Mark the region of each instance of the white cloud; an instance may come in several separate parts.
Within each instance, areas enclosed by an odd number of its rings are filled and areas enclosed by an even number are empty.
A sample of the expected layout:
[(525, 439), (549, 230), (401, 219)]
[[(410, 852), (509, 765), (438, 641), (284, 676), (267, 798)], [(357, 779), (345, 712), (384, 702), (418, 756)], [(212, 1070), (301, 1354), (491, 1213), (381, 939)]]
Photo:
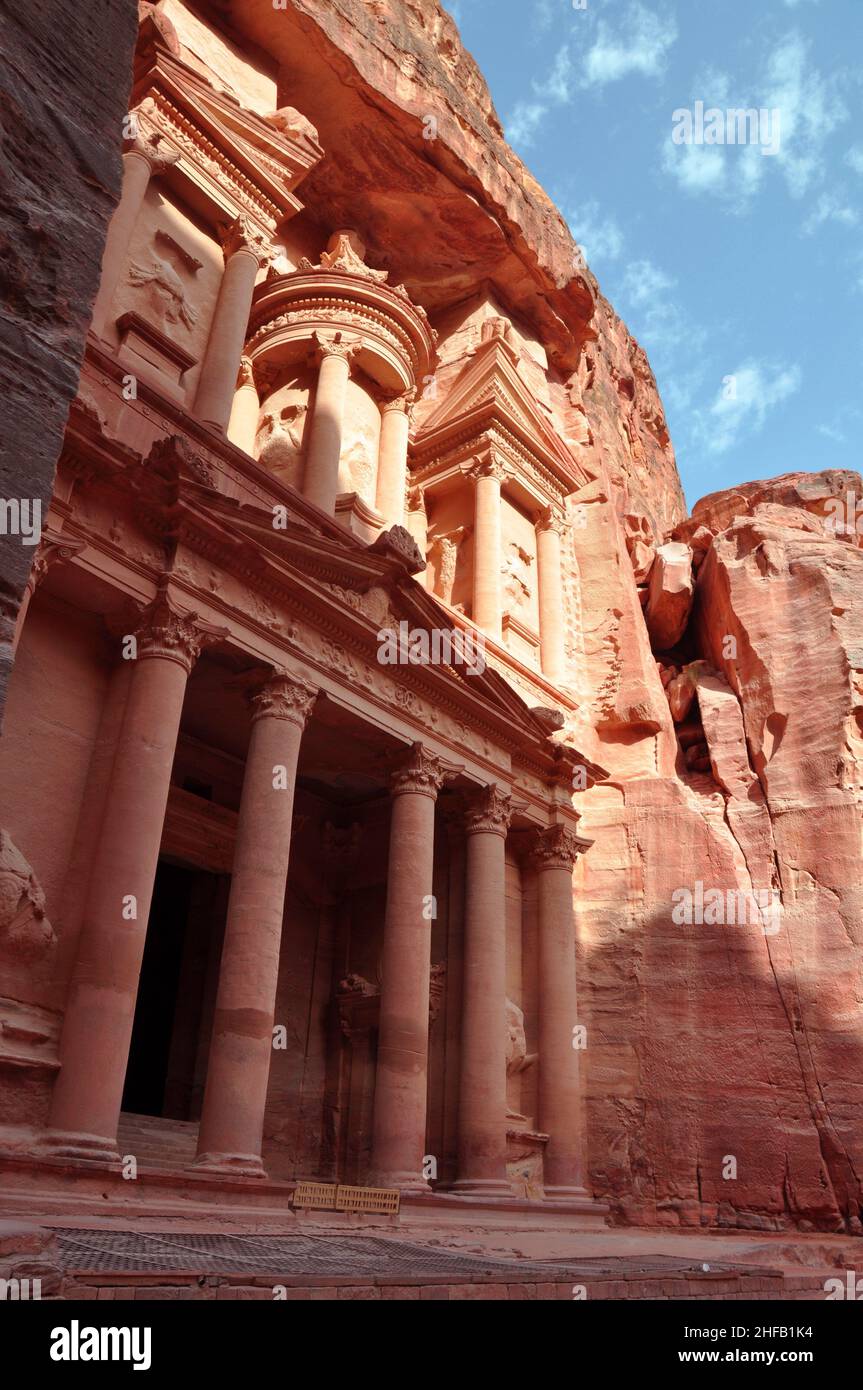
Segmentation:
[[(702, 71), (694, 84), (694, 100), (702, 101), (706, 109), (758, 110), (766, 113), (758, 144), (674, 144), (670, 127), (662, 146), (662, 166), (686, 193), (716, 195), (733, 211), (745, 211), (772, 169), (780, 172), (792, 197), (800, 199), (825, 179), (825, 143), (849, 115), (832, 76), (825, 77), (811, 62), (809, 46), (797, 32), (790, 32), (768, 54), (753, 93), (733, 86), (727, 74), (710, 70)], [(765, 154), (761, 146), (775, 146), (775, 153)]]
[(551, 69), (544, 83), (534, 85), (534, 90), (541, 96), (547, 96), (553, 103), (567, 103), (571, 97), (571, 82), (572, 64), (568, 48), (564, 45), (557, 53)]
[(557, 53), (545, 79), (531, 84), (536, 99), (517, 102), (506, 124), (506, 132), (509, 143), (514, 146), (528, 147), (533, 143), (539, 128), (552, 106), (565, 104), (571, 100), (572, 92), (571, 87), (572, 65), (568, 48), (564, 44)]
[(856, 172), (863, 175), (863, 146), (854, 146), (846, 153), (846, 163)]
[(601, 18), (598, 22), (595, 41), (586, 56), (583, 77), (583, 86), (601, 85), (621, 79), (633, 73), (645, 76), (657, 76), (664, 73), (668, 51), (677, 39), (677, 27), (673, 16), (662, 17), (638, 0), (634, 0), (628, 6), (619, 23), (615, 28)]
[(802, 374), (799, 365), (783, 366), (773, 365), (750, 359), (726, 377), (713, 402), (705, 411), (697, 412), (694, 421), (694, 434), (701, 448), (711, 454), (723, 454), (738, 444), (743, 436), (754, 434), (762, 429), (770, 413), (800, 389)]
[(624, 237), (619, 225), (613, 215), (603, 215), (597, 200), (591, 200), (577, 208), (564, 209), (571, 233), (581, 248), (588, 264), (603, 260), (613, 260), (620, 256), (624, 243)]
[(857, 211), (846, 204), (844, 198), (833, 192), (825, 192), (819, 196), (810, 214), (803, 225), (803, 234), (812, 235), (816, 230), (827, 222), (837, 222), (849, 226), (858, 224), (859, 218)]
[(514, 146), (526, 147), (532, 144), (538, 129), (547, 113), (548, 108), (544, 103), (528, 102), (517, 102), (506, 125), (506, 134), (509, 143)]

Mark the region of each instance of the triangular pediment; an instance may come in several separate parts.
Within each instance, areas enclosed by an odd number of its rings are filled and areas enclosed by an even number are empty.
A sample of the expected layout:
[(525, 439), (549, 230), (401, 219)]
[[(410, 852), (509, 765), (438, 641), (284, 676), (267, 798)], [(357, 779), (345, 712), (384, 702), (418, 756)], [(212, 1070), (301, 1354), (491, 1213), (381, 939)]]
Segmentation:
[(463, 368), (445, 395), (426, 418), (416, 442), (416, 453), (421, 457), (445, 447), (447, 437), (452, 433), (463, 434), (467, 426), (474, 423), (478, 433), (495, 419), (515, 433), (524, 444), (557, 472), (565, 475), (574, 487), (584, 481), (581, 469), (569, 450), (553, 429), (518, 370), (516, 353), (503, 337), (494, 337), (483, 342)]

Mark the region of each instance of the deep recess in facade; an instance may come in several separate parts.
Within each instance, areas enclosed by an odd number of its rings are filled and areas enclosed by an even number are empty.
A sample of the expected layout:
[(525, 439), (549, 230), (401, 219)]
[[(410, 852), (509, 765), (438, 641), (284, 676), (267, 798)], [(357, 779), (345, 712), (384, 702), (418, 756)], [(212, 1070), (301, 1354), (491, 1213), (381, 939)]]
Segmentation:
[[(107, 5), (101, 92), (69, 114), (70, 148), (13, 160), (17, 200), (34, 207), (42, 176), (58, 210), (44, 232), (62, 269), (46, 280), (38, 237), (7, 272), (18, 330), (3, 332), (1, 365), (13, 422), (3, 496), (44, 497), (42, 540), (33, 553), (4, 537), (0, 674), (10, 671), (0, 752), (0, 1170), (18, 1191), (123, 1193), (122, 1154), (163, 1175), (158, 1192), (237, 1206), (264, 1181), (286, 1205), (295, 1179), (401, 1187), (407, 1204), (440, 1193), (527, 1203), (555, 1197), (588, 1223), (861, 1231), (863, 563), (858, 537), (830, 529), (836, 500), (863, 489), (857, 474), (791, 475), (704, 498), (687, 517), (662, 407), (647, 360), (579, 260), (563, 220), (505, 142), (483, 80), (436, 0), (291, 0), (284, 10), (266, 3), (140, 4), (131, 88), (134, 6)], [(776, 919), (675, 921), (679, 889), (746, 905), (770, 895)], [(19, 92), (21, 134), (39, 126), (39, 92)], [(15, 350), (22, 332), (42, 343), (28, 375)], [(45, 37), (38, 3), (27, 42)]]

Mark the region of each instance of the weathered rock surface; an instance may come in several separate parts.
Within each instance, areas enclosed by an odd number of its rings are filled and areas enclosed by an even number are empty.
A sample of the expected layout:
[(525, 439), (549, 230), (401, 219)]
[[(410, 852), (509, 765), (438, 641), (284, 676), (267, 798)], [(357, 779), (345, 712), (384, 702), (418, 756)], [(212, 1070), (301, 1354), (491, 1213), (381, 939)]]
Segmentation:
[[(120, 191), (122, 122), (131, 78), (131, 54), (137, 30), (136, 0), (85, 0), (60, 12), (49, 0), (28, 0), (28, 4), (0, 6), (0, 47), (5, 58), (0, 122), (4, 151), (0, 205), (0, 298), (0, 396), (3, 402), (3, 427), (0, 439), (0, 498), (34, 501), (46, 509), (70, 402), (76, 390), (85, 336), (98, 284), (106, 228)], [(0, 571), (0, 717), (5, 702), (15, 618), (36, 548), (8, 534), (2, 538), (3, 562)]]
[(687, 625), (694, 592), (692, 550), (684, 543), (671, 541), (658, 547), (650, 573), (645, 614), (654, 650), (663, 651), (672, 648), (682, 637)]

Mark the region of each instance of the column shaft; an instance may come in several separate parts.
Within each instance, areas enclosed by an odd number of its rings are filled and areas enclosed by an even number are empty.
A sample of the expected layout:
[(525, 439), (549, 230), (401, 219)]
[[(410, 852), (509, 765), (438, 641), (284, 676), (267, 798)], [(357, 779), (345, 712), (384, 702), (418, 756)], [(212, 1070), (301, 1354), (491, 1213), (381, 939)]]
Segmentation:
[(55, 1085), (46, 1142), (52, 1151), (82, 1157), (115, 1160), (117, 1131), (149, 912), (187, 677), (200, 645), (191, 623), (159, 609), (155, 631), (140, 639), (107, 795), (101, 832), (93, 863), (76, 962), (65, 1013), (61, 1046), (61, 1069)]
[(474, 570), (473, 585), (473, 621), (495, 640), (500, 641), (502, 636), (501, 615), (501, 499), (500, 478), (496, 470), (479, 471), (475, 479)]
[[(579, 846), (586, 847), (587, 842), (580, 842), (558, 826), (540, 835), (540, 851), (537, 857), (538, 879), (538, 994), (539, 1006), (538, 1049), (538, 1123), (541, 1131), (550, 1135), (545, 1156), (544, 1178), (547, 1197), (585, 1197), (585, 1139), (579, 1051), (573, 1047), (573, 1030), (579, 1022), (577, 996), (572, 877), (573, 865)], [(567, 853), (567, 841), (573, 847)]]
[(250, 246), (242, 245), (228, 256), (208, 340), (207, 348), (199, 379), (195, 402), (195, 413), (199, 419), (225, 432), (230, 417), (259, 264), (259, 255)]
[(406, 398), (400, 398), (395, 401), (385, 403), (382, 408), (381, 427), (379, 446), (376, 503), (377, 509), (384, 517), (389, 525), (403, 525), (407, 479), (407, 462), (409, 431), (409, 423)]
[(334, 515), (338, 486), (346, 393), (350, 372), (350, 357), (346, 351), (332, 351), (323, 345), (310, 432), (310, 436), (305, 466), (303, 491), (307, 497), (329, 515)]
[(469, 809), (467, 815), (463, 995), (459, 1106), (458, 1177), (453, 1190), (496, 1196), (512, 1195), (506, 1172), (506, 961), (505, 838), (510, 812), (510, 799), (494, 787), (486, 789)]
[(264, 1177), (260, 1152), (272, 1049), (275, 1006), (290, 846), (296, 772), (302, 732), (315, 695), (305, 687), (279, 676), (252, 697), (255, 708), (239, 813), (230, 894), (198, 1144), (197, 1166)]
[(537, 540), (539, 595), (539, 613), (541, 648), (541, 662), (543, 674), (552, 682), (560, 684), (565, 675), (564, 617), (560, 535), (553, 522), (537, 526)]
[(373, 1122), (372, 1163), (373, 1181), (382, 1186), (428, 1190), (422, 1171), (426, 1132), (431, 922), (423, 916), (424, 898), (433, 893), (433, 856), (436, 795), (443, 778), (439, 762), (417, 745), (407, 766), (394, 778), (384, 935), (383, 970)]

